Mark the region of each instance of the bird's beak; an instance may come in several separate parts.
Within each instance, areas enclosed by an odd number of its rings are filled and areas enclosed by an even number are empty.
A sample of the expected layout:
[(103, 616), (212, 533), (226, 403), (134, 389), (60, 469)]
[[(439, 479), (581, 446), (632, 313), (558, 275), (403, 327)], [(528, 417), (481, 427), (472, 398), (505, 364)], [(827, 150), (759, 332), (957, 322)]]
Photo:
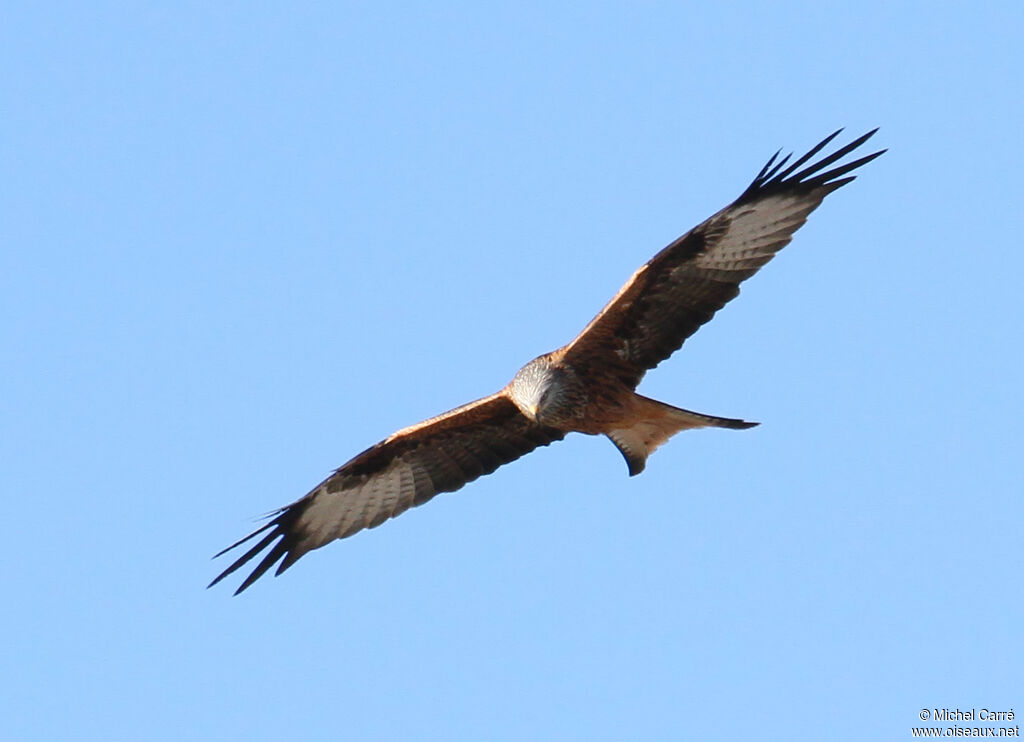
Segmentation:
[(537, 409), (538, 409), (536, 404), (529, 406), (528, 410), (529, 410), (531, 420), (535, 422), (537, 421)]

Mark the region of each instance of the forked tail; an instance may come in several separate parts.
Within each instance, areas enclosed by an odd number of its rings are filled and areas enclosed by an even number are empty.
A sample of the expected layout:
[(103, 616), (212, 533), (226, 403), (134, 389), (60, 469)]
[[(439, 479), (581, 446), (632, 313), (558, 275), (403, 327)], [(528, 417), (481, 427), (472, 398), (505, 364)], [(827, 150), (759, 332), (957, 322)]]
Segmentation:
[(610, 431), (607, 435), (621, 452), (627, 462), (630, 476), (635, 476), (644, 470), (647, 457), (659, 446), (675, 434), (683, 430), (705, 427), (716, 427), (732, 429), (748, 429), (759, 424), (738, 419), (713, 416), (675, 407), (640, 395), (635, 395), (641, 413), (633, 426)]

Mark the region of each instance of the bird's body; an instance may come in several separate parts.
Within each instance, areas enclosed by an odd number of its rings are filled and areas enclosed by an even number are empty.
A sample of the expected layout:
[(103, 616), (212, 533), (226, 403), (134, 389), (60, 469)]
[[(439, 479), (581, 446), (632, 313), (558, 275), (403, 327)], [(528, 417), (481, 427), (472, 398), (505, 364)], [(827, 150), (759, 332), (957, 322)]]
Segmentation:
[(825, 172), (821, 171), (862, 145), (874, 131), (809, 166), (805, 164), (840, 132), (835, 133), (783, 170), (788, 157), (777, 162), (774, 156), (737, 200), (663, 249), (631, 277), (605, 308), (568, 345), (530, 361), (499, 392), (404, 429), (353, 458), (304, 497), (275, 513), (271, 521), (226, 551), (270, 530), (210, 584), (215, 584), (270, 546), (270, 550), (237, 590), (241, 592), (280, 560), (277, 575), (311, 550), (379, 524), (441, 492), (449, 492), (571, 432), (608, 436), (624, 455), (631, 475), (641, 473), (651, 452), (678, 431), (699, 427), (750, 428), (756, 423), (701, 414), (643, 397), (635, 391), (645, 373), (678, 349), (684, 341), (739, 292), (739, 284), (770, 260), (828, 194), (854, 179), (846, 174), (880, 155), (880, 151)]
[(576, 368), (566, 347), (539, 357), (523, 367), (509, 384), (499, 393), (511, 399), (523, 415), (541, 425), (553, 428), (564, 434), (575, 432), (593, 435), (603, 434), (609, 437), (622, 452), (633, 476), (643, 470), (647, 455), (672, 435), (684, 429), (710, 426), (739, 429), (752, 427), (757, 424), (728, 418), (715, 417), (673, 407), (637, 394), (628, 377), (622, 378), (615, 374), (592, 374), (586, 365)]

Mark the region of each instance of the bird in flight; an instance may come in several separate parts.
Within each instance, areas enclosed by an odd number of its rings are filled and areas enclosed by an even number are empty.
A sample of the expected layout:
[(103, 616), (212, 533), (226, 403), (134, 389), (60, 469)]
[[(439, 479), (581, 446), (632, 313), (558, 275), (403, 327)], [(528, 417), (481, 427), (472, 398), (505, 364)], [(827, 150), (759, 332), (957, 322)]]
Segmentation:
[(664, 361), (739, 292), (739, 286), (783, 248), (827, 195), (855, 179), (850, 173), (882, 154), (884, 150), (829, 168), (865, 144), (877, 128), (827, 156), (814, 159), (840, 132), (835, 132), (792, 163), (777, 151), (737, 200), (670, 244), (634, 273), (601, 312), (567, 345), (530, 361), (499, 392), (399, 431), (351, 459), (302, 498), (270, 514), (268, 523), (215, 556), (219, 556), (264, 535), (209, 584), (216, 584), (268, 549), (234, 594), (242, 592), (280, 561), (275, 573), (279, 575), (309, 551), (379, 524), (444, 492), (450, 492), (572, 432), (606, 435), (624, 456), (630, 475), (640, 474), (650, 453), (679, 431), (704, 427), (746, 429), (757, 423), (696, 413), (641, 396), (634, 391), (646, 372)]

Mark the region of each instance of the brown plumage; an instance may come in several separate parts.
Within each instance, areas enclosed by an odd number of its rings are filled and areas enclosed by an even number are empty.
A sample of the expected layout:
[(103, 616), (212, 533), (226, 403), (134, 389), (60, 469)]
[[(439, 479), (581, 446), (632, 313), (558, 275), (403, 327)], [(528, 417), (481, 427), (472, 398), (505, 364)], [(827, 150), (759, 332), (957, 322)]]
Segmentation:
[(398, 432), (352, 459), (302, 498), (274, 513), (269, 523), (217, 555), (266, 534), (213, 581), (212, 586), (270, 548), (235, 593), (243, 591), (279, 561), (278, 575), (304, 554), (327, 543), (377, 525), (441, 493), (453, 490), (571, 432), (607, 435), (624, 455), (631, 475), (641, 473), (651, 452), (680, 430), (702, 427), (747, 428), (757, 424), (695, 413), (643, 397), (634, 391), (646, 372), (672, 353), (740, 291), (738, 286), (774, 257), (828, 194), (855, 179), (847, 174), (882, 154), (882, 150), (823, 172), (826, 168), (855, 150), (874, 134), (874, 130), (811, 165), (805, 165), (840, 133), (832, 134), (783, 170), (789, 156), (777, 162), (777, 152), (737, 200), (672, 243), (637, 271), (609, 303), (570, 344), (527, 363), (500, 392)]

